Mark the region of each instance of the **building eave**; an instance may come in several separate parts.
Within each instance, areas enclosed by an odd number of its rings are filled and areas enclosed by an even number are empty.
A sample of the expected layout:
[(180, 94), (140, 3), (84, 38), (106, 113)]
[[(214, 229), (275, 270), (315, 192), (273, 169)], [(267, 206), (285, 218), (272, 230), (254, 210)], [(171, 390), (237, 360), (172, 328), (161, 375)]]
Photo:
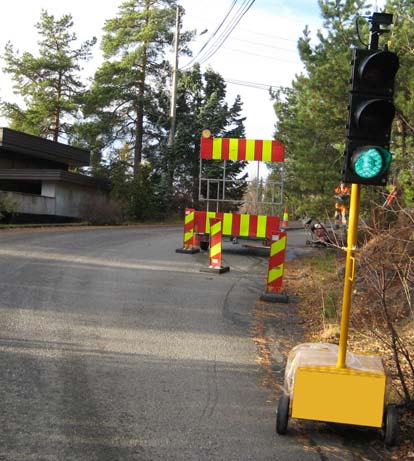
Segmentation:
[(50, 160), (71, 166), (88, 166), (90, 162), (90, 152), (84, 149), (78, 148), (61, 143), (53, 141), (3, 127), (0, 127), (0, 156), (2, 150), (14, 152), (34, 157)]

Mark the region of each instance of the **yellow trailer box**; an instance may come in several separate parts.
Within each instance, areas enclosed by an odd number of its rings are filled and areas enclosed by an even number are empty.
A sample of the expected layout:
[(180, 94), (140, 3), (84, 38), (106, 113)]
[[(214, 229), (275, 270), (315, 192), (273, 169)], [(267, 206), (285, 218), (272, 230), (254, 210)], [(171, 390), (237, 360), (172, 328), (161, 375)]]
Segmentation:
[(337, 368), (335, 364), (338, 356), (338, 346), (330, 344), (316, 343), (300, 344), (291, 351), (286, 369), (285, 380), (285, 389), (290, 396), (291, 408), (291, 417), (295, 418), (367, 426), (381, 428), (383, 421), (387, 380), (382, 361), (379, 357), (356, 354), (347, 352), (347, 368)]

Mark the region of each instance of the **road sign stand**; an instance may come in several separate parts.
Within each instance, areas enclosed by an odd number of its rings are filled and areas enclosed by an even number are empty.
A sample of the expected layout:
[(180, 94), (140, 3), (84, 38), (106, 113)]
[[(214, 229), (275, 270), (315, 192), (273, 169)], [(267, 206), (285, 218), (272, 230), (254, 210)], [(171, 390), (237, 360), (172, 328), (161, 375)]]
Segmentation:
[[(257, 177), (256, 198), (245, 196), (236, 200), (231, 193), (233, 188), (247, 185), (246, 176), (239, 178), (234, 178), (227, 174), (227, 161), (251, 161), (284, 162), (284, 145), (277, 140), (259, 140), (239, 138), (212, 138), (209, 130), (203, 130), (200, 147), (199, 202), (204, 210), (191, 210), (194, 214), (194, 223), (191, 232), (187, 228), (187, 208), (184, 235), (184, 243), (183, 248), (179, 248), (175, 252), (191, 254), (201, 250), (206, 251), (210, 245), (210, 218), (214, 217), (222, 219), (222, 235), (225, 240), (234, 243), (241, 241), (246, 242), (246, 246), (257, 248), (256, 242), (261, 242), (261, 247), (267, 248), (274, 235), (280, 228), (280, 218), (275, 213), (277, 207), (282, 206), (284, 170), (279, 168), (280, 181), (266, 181), (265, 190)], [(221, 178), (203, 177), (203, 161), (223, 161), (223, 174)], [(242, 212), (236, 212), (243, 204), (248, 207)], [(215, 204), (216, 211), (209, 209)], [(271, 214), (266, 213), (271, 209)], [(223, 207), (223, 211), (218, 210)]]

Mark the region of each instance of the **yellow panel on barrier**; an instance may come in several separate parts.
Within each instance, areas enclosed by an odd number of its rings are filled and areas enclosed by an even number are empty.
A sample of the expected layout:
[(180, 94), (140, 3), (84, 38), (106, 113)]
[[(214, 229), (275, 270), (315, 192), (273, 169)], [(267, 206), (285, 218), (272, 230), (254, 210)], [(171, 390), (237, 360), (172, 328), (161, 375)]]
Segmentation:
[(232, 227), (232, 222), (233, 214), (231, 213), (224, 213), (223, 216), (223, 234), (226, 235), (231, 235)]
[(297, 418), (329, 422), (376, 427), (382, 426), (386, 384), (386, 378), (385, 374), (372, 373), (348, 368), (338, 368), (334, 366), (307, 366), (297, 368), (295, 378), (292, 406), (292, 417)]
[(249, 228), (250, 216), (246, 214), (241, 214), (240, 217), (240, 229), (239, 233), (240, 237), (245, 237), (249, 236)]
[(256, 236), (259, 237), (266, 237), (266, 236), (267, 216), (263, 215), (258, 215), (257, 229), (257, 233)]

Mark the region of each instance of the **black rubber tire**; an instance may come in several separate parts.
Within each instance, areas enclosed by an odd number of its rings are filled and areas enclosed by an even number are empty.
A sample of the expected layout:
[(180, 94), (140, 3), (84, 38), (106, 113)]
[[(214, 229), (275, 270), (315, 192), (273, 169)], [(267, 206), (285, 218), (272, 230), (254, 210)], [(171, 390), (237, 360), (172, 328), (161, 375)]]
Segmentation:
[(385, 445), (390, 447), (395, 445), (397, 436), (398, 428), (398, 423), (397, 410), (395, 405), (387, 405), (384, 414), (384, 418), (382, 431), (382, 435)]
[(278, 403), (276, 418), (276, 432), (281, 435), (286, 434), (288, 425), (289, 413), (290, 398), (287, 394), (283, 393), (280, 397)]
[(207, 241), (208, 242), (204, 241), (202, 241), (201, 240), (200, 245), (201, 250), (207, 251), (209, 248), (209, 242)]

